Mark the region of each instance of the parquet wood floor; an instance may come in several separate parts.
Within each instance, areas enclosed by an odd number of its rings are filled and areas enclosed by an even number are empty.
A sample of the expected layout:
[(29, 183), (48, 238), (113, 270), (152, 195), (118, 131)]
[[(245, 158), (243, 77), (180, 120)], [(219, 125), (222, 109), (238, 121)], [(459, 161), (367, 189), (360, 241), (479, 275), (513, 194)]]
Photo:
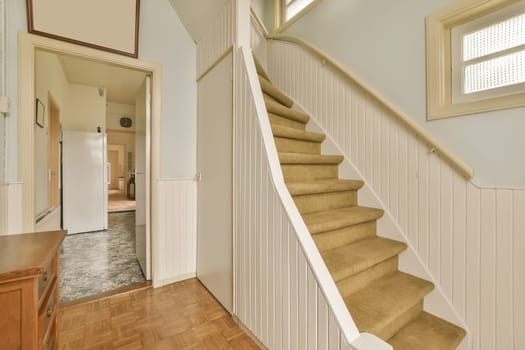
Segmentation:
[(192, 279), (156, 289), (148, 289), (116, 296), (93, 302), (64, 308), (59, 316), (59, 349), (64, 350), (101, 349), (137, 350), (142, 349), (160, 350), (183, 349), (258, 349), (257, 345), (236, 325), (231, 317), (197, 279)]

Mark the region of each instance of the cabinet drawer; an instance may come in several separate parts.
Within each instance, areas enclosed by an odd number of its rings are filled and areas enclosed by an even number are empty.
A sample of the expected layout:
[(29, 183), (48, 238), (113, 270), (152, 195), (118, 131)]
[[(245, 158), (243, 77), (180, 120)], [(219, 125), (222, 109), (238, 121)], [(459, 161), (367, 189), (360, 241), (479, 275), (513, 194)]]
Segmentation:
[(56, 317), (57, 305), (57, 295), (56, 291), (58, 282), (56, 278), (54, 278), (52, 287), (51, 287), (43, 305), (41, 307), (39, 313), (39, 332), (40, 336), (39, 339), (44, 339), (49, 332), (51, 330), (49, 329), (54, 327)]
[(47, 264), (39, 278), (38, 283), (39, 300), (41, 301), (44, 296), (45, 292), (48, 288), (49, 284), (53, 281), (55, 276), (56, 276), (56, 261), (57, 257), (55, 256)]
[[(56, 349), (58, 345), (56, 335), (56, 322), (53, 322), (53, 323), (50, 330), (41, 344), (41, 350), (54, 350)], [(53, 318), (55, 317), (54, 315)]]

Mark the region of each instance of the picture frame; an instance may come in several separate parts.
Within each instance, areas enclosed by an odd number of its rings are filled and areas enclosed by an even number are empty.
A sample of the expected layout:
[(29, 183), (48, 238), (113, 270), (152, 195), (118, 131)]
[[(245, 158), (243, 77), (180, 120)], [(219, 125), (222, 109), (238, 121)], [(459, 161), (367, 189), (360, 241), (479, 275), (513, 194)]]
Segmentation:
[(140, 0), (92, 0), (88, 1), (76, 0), (52, 0), (48, 1), (34, 0), (26, 0), (28, 29), (29, 33), (88, 47), (134, 58), (138, 58), (138, 49), (140, 6)]
[(45, 128), (45, 106), (41, 100), (37, 98), (36, 101), (36, 107), (35, 124), (41, 128)]

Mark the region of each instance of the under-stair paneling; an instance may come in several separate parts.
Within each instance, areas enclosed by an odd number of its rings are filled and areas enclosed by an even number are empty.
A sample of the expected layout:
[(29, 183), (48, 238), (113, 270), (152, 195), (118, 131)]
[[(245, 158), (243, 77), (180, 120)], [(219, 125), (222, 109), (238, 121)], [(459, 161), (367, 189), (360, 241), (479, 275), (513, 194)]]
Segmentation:
[(210, 25), (208, 29), (200, 40), (198, 40), (197, 47), (197, 77), (200, 77), (204, 73), (228, 50), (232, 47), (234, 40), (234, 17), (235, 19), (234, 11), (233, 0), (229, 0), (214, 21)]
[(525, 349), (525, 301), (525, 254), (521, 253), (525, 247), (525, 189), (481, 188), (464, 178), (416, 134), (403, 125), (392, 112), (362, 87), (311, 52), (296, 44), (272, 39), (268, 43), (268, 73), (273, 83), (291, 97), (315, 119), (340, 148), (379, 198), (388, 214), (394, 218), (406, 239), (428, 268), (435, 283), (468, 328), (468, 349)]
[(194, 178), (186, 179), (158, 179), (158, 189), (159, 197), (157, 206), (159, 215), (157, 232), (159, 232), (156, 242), (157, 248), (156, 260), (157, 282), (159, 286), (195, 276), (196, 266), (196, 222), (197, 208), (196, 204), (197, 188)]
[[(327, 298), (326, 290), (333, 292), (330, 297), (341, 298), (290, 196), (285, 187), (271, 130), (266, 115), (257, 115), (264, 104), (261, 91), (254, 91), (255, 87), (259, 89), (254, 66), (250, 67), (244, 60), (251, 59), (248, 53), (239, 50), (236, 66), (236, 96), (234, 128), (235, 149), (234, 154), (234, 265), (235, 273), (234, 314), (268, 349), (355, 349), (347, 344), (341, 326), (341, 318), (337, 318), (335, 312), (346, 313), (346, 307), (342, 304), (335, 310)], [(355, 338), (360, 335), (349, 317), (347, 333)], [(314, 270), (310, 263), (311, 259), (318, 259)], [(252, 82), (247, 70), (251, 68)], [(255, 98), (259, 98), (259, 106), (255, 103)]]

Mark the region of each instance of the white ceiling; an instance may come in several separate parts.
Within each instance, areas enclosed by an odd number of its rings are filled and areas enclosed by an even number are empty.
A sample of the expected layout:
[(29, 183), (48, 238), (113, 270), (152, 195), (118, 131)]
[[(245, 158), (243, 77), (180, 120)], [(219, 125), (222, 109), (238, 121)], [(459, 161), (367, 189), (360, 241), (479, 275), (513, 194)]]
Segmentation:
[(59, 59), (67, 79), (71, 83), (103, 88), (107, 89), (107, 101), (126, 104), (135, 104), (135, 98), (137, 93), (145, 78), (145, 73), (143, 72), (101, 62), (94, 61), (74, 56), (59, 55)]
[(192, 37), (194, 41), (198, 43), (200, 39), (217, 15), (227, 2), (229, 0), (170, 0), (174, 7), (179, 17)]

